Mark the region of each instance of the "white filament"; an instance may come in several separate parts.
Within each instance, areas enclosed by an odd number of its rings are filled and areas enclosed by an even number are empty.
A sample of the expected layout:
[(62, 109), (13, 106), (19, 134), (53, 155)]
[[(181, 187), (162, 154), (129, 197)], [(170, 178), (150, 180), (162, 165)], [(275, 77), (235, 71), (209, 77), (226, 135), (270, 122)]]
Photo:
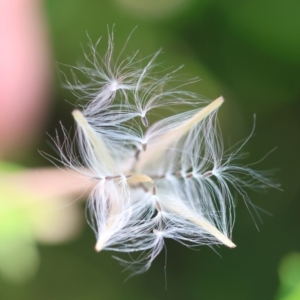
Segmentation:
[[(114, 36), (110, 33), (107, 51), (103, 58), (99, 57), (95, 47), (91, 47), (92, 57), (86, 55), (86, 59), (93, 67), (84, 66), (74, 70), (74, 85), (69, 83), (71, 89), (81, 98), (87, 101), (80, 111), (75, 109), (73, 116), (77, 124), (77, 144), (80, 158), (75, 154), (72, 142), (66, 141), (63, 145), (59, 144), (62, 160), (67, 167), (75, 169), (96, 182), (88, 203), (89, 215), (89, 222), (95, 232), (97, 240), (95, 250), (110, 250), (124, 252), (142, 251), (142, 255), (132, 263), (119, 259), (122, 263), (128, 264), (137, 273), (145, 271), (149, 268), (153, 260), (163, 248), (165, 238), (170, 238), (190, 247), (205, 244), (212, 245), (220, 243), (232, 248), (236, 245), (230, 240), (235, 217), (232, 187), (247, 201), (249, 201), (244, 188), (251, 185), (255, 182), (270, 183), (262, 174), (236, 164), (237, 153), (229, 154), (224, 152), (222, 140), (217, 128), (216, 114), (224, 99), (221, 97), (205, 106), (195, 109), (201, 102), (194, 94), (177, 88), (165, 89), (175, 70), (158, 79), (154, 62), (158, 52), (147, 61), (145, 67), (138, 66), (146, 60), (136, 60), (137, 52), (123, 61), (113, 61)], [(175, 104), (189, 105), (191, 110), (170, 116), (153, 124), (148, 117), (150, 112), (160, 107), (169, 107)], [(75, 73), (77, 69), (91, 81), (85, 84), (79, 81)]]

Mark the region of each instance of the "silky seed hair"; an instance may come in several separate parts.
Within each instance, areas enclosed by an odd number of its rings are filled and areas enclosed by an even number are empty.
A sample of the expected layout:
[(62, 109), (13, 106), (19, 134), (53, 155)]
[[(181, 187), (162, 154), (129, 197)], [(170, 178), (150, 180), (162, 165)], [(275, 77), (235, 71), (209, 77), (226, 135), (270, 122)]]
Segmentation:
[[(232, 241), (232, 232), (235, 219), (235, 195), (240, 195), (248, 207), (253, 207), (247, 193), (246, 188), (258, 187), (263, 188), (273, 185), (265, 174), (238, 163), (239, 153), (243, 145), (231, 153), (225, 151), (217, 120), (217, 112), (224, 101), (223, 96), (211, 102), (204, 101), (195, 94), (185, 90), (186, 85), (195, 81), (180, 82), (178, 87), (171, 87), (175, 82), (176, 73), (180, 68), (167, 70), (163, 75), (161, 65), (155, 62), (160, 51), (144, 59), (139, 59), (139, 51), (121, 60), (127, 41), (120, 56), (114, 53), (114, 30), (108, 32), (108, 48), (103, 57), (97, 53), (101, 39), (94, 45), (90, 44), (90, 54), (85, 54), (86, 65), (72, 68), (72, 81), (67, 79), (67, 84), (70, 89), (80, 100), (79, 106), (72, 113), (77, 126), (76, 141), (76, 150), (64, 128), (64, 142), (54, 139), (61, 155), (61, 160), (65, 167), (74, 170), (93, 185), (87, 204), (88, 221), (96, 236), (95, 250), (99, 252), (105, 250), (128, 253), (139, 252), (138, 258), (125, 260), (117, 257), (120, 262), (135, 273), (140, 273), (148, 270), (152, 262), (165, 246), (165, 239), (173, 239), (186, 246), (193, 247), (204, 245), (224, 245), (232, 249), (236, 246)], [(176, 109), (175, 105), (184, 105), (190, 108), (183, 112), (174, 114), (155, 122), (149, 116), (162, 108), (169, 113)], [(78, 71), (88, 79), (87, 83), (80, 82), (77, 75)]]

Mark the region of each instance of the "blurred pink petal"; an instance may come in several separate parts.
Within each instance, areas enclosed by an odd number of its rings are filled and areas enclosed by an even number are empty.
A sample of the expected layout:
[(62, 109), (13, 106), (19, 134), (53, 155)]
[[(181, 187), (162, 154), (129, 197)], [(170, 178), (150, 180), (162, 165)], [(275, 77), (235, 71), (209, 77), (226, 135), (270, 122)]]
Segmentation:
[(18, 172), (10, 173), (0, 173), (0, 179), (2, 183), (27, 192), (28, 193), (38, 195), (43, 198), (70, 197), (78, 196), (79, 198), (88, 194), (95, 183), (75, 171), (53, 168), (42, 168), (38, 169), (30, 169)]
[(5, 0), (0, 2), (0, 157), (7, 157), (25, 150), (23, 149), (35, 140), (34, 138), (43, 128), (49, 106), (49, 95), (51, 78), (50, 55), (48, 34), (43, 14), (42, 2), (38, 0)]

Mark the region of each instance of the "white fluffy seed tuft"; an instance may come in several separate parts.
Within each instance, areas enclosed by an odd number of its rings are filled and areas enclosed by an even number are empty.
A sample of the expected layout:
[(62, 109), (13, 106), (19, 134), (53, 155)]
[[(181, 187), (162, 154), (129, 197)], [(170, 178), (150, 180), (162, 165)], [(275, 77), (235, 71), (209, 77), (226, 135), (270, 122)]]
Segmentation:
[[(138, 251), (142, 253), (135, 261), (118, 260), (137, 273), (145, 272), (163, 248), (165, 238), (171, 238), (189, 247), (201, 245), (225, 245), (231, 248), (236, 247), (231, 238), (235, 217), (233, 191), (241, 195), (248, 205), (251, 203), (244, 188), (255, 186), (259, 183), (264, 186), (272, 184), (263, 174), (237, 164), (238, 152), (230, 154), (224, 151), (221, 136), (217, 129), (216, 113), (225, 100), (221, 97), (206, 105), (195, 94), (175, 88), (166, 89), (171, 78), (177, 70), (172, 71), (159, 79), (154, 61), (160, 52), (147, 59), (137, 60), (137, 52), (124, 60), (113, 61), (114, 35), (109, 33), (108, 49), (103, 58), (99, 56), (95, 47), (91, 46), (92, 56), (85, 56), (89, 66), (74, 68), (74, 83), (69, 83), (70, 89), (85, 102), (80, 109), (72, 112), (77, 125), (77, 145), (79, 156), (74, 151), (73, 143), (68, 141), (64, 130), (66, 140), (62, 145), (57, 141), (63, 163), (68, 167), (76, 170), (95, 183), (88, 202), (89, 222), (96, 235), (96, 251), (109, 250), (128, 253)], [(150, 117), (152, 112), (161, 107), (171, 107), (182, 104), (190, 106), (190, 110), (170, 116), (154, 123)], [(89, 83), (81, 83), (75, 74), (78, 70), (89, 79)]]

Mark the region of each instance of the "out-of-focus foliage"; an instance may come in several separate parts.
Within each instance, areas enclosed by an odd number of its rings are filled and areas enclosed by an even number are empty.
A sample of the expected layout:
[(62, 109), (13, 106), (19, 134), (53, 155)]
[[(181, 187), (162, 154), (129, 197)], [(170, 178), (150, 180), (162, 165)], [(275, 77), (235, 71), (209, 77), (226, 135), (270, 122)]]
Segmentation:
[(224, 1), (222, 7), (228, 18), (231, 30), (237, 33), (245, 39), (252, 43), (254, 47), (263, 50), (267, 55), (276, 57), (281, 60), (285, 59), (293, 63), (299, 63), (300, 59), (299, 55), (300, 43), (299, 34), (300, 36), (299, 17), (300, 5), (299, 1), (291, 0), (284, 1), (277, 0), (271, 1), (263, 1), (256, 0), (252, 1), (246, 1), (238, 3), (238, 1)]
[(300, 299), (300, 253), (293, 253), (284, 257), (280, 264), (279, 272), (280, 282), (281, 283), (280, 288), (277, 299), (280, 300), (296, 300)]
[[(14, 286), (0, 279), (0, 299), (40, 299), (71, 300), (88, 299), (240, 299), (247, 300), (292, 299), (299, 288), (290, 274), (299, 274), (296, 269), (299, 259), (297, 255), (284, 259), (280, 268), (280, 281), (278, 275), (278, 265), (284, 256), (293, 251), (300, 251), (300, 179), (299, 175), (300, 157), (300, 58), (299, 1), (271, 1), (197, 0), (175, 1), (165, 6), (170, 1), (161, 1), (161, 12), (155, 1), (97, 0), (46, 0), (45, 4), (55, 59), (59, 64), (74, 65), (84, 62), (82, 48), (88, 51), (88, 35), (93, 42), (103, 35), (99, 48), (100, 53), (104, 54), (107, 47), (107, 25), (110, 29), (115, 23), (115, 54), (119, 54), (132, 30), (138, 25), (124, 51), (124, 55), (129, 55), (139, 48), (141, 58), (152, 54), (162, 47), (163, 51), (157, 60), (165, 66), (186, 66), (180, 71), (181, 77), (200, 77), (202, 81), (191, 86), (192, 90), (212, 99), (222, 95), (227, 99), (220, 111), (220, 122), (227, 148), (248, 136), (253, 125), (253, 114), (256, 114), (255, 133), (243, 150), (251, 155), (244, 160), (245, 164), (257, 162), (273, 149), (278, 148), (254, 167), (261, 170), (274, 170), (274, 182), (280, 182), (284, 191), (270, 190), (251, 193), (250, 197), (258, 207), (259, 217), (253, 212), (252, 217), (241, 199), (236, 203), (237, 217), (232, 239), (237, 245), (237, 249), (216, 248), (217, 254), (206, 246), (195, 252), (172, 242), (167, 242), (167, 259), (165, 271), (165, 257), (161, 254), (146, 274), (134, 277), (123, 283), (127, 276), (109, 252), (97, 254), (93, 251), (94, 237), (88, 225), (80, 237), (71, 243), (52, 246), (39, 245), (41, 264), (35, 276), (25, 285)], [(57, 70), (57, 87), (54, 94), (57, 105), (47, 131), (53, 136), (61, 120), (67, 129), (74, 125), (70, 114), (77, 100), (68, 90), (60, 88), (64, 79)], [(22, 159), (24, 164), (31, 165), (47, 164), (33, 151), (31, 156)], [(45, 135), (38, 148), (53, 154)], [(56, 67), (71, 78), (67, 66), (59, 65)]]
[[(66, 209), (70, 202), (66, 197), (54, 197), (49, 194), (38, 192), (38, 187), (30, 186), (22, 187), (18, 178), (18, 174), (26, 173), (26, 169), (15, 164), (0, 162), (0, 264), (0, 273), (3, 278), (14, 283), (19, 283), (29, 281), (37, 272), (40, 259), (37, 243), (41, 243), (56, 244), (65, 242), (77, 236), (82, 223), (78, 208), (78, 204), (74, 204)], [(14, 180), (9, 180), (10, 176)]]
[[(26, 209), (22, 204), (29, 195), (23, 193), (17, 189), (14, 189), (6, 185), (1, 182), (0, 185), (1, 190), (0, 201), (1, 216), (0, 221), (0, 265), (1, 275), (5, 278), (14, 282), (26, 281), (31, 278), (37, 269), (39, 259), (38, 252), (33, 234), (31, 228), (30, 219), (31, 211)], [(22, 168), (6, 163), (0, 163), (0, 168), (1, 174), (19, 170)], [(16, 208), (16, 202), (19, 202), (19, 209)]]

